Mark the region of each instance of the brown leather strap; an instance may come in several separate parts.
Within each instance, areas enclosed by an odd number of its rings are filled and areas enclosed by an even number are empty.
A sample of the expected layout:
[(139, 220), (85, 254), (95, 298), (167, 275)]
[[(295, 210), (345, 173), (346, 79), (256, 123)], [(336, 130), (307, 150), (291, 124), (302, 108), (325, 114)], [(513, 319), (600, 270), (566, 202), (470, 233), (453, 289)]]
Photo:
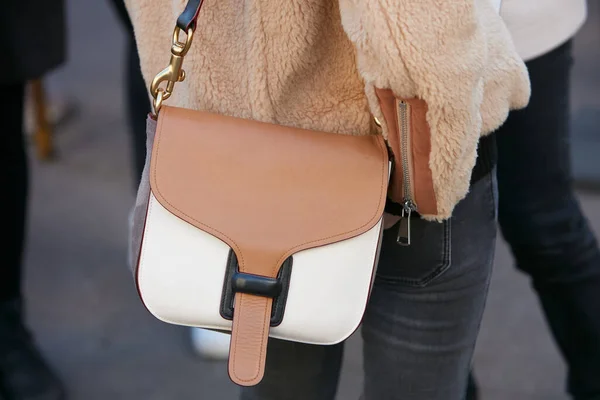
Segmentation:
[(177, 26), (186, 32), (190, 28), (195, 28), (196, 22), (201, 8), (205, 0), (189, 0), (184, 10), (177, 20)]
[(272, 304), (273, 299), (249, 294), (236, 293), (229, 361), (229, 376), (234, 383), (243, 386), (252, 386), (257, 384), (261, 381), (264, 374)]

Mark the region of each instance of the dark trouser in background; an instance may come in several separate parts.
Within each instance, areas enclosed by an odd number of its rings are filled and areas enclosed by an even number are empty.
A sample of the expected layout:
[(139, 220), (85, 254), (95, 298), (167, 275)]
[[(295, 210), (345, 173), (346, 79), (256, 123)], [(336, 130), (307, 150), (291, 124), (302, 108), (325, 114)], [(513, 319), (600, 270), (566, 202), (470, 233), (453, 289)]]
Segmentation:
[(24, 323), (24, 310), (21, 288), (21, 282), (25, 234), (28, 187), (28, 169), (23, 120), (25, 84), (0, 85), (0, 91), (8, 99), (4, 104), (2, 120), (3, 126), (0, 136), (0, 186), (2, 190), (0, 197), (0, 209), (4, 212), (1, 225), (2, 260), (0, 266), (0, 398), (15, 399), (64, 400), (64, 389), (61, 382), (50, 369), (36, 347)]
[(553, 335), (568, 365), (568, 389), (575, 400), (600, 400), (600, 252), (596, 241), (580, 208), (572, 187), (569, 135), (569, 80), (572, 61), (572, 43), (568, 42), (555, 50), (528, 63), (532, 87), (532, 98), (527, 109), (512, 113), (497, 135), (498, 154), (499, 220), (502, 233), (512, 250), (518, 268), (530, 276)]
[(2, 258), (0, 270), (0, 302), (5, 302), (19, 298), (21, 291), (21, 270), (26, 220), (28, 181), (27, 160), (23, 127), (23, 113), (25, 84), (13, 84), (11, 85), (0, 85), (0, 90), (8, 100), (3, 108), (3, 125), (0, 137), (0, 187), (2, 187), (2, 194), (0, 198), (0, 208), (3, 212), (3, 221), (0, 225), (2, 232)]
[(151, 109), (148, 93), (140, 68), (140, 62), (135, 40), (133, 28), (126, 9), (123, 0), (111, 0), (125, 31), (126, 37), (126, 61), (127, 65), (125, 78), (127, 82), (125, 87), (127, 103), (127, 111), (128, 123), (131, 128), (135, 179), (134, 184), (137, 189), (144, 165), (146, 154), (146, 118)]

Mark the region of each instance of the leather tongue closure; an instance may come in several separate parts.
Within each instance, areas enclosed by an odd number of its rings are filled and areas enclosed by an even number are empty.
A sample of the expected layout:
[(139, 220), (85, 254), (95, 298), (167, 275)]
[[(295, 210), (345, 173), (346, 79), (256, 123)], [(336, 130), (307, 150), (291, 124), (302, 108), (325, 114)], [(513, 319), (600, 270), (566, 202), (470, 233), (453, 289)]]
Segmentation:
[(240, 386), (252, 386), (258, 384), (262, 379), (264, 374), (271, 313), (273, 299), (244, 293), (236, 293), (235, 298), (235, 303), (228, 369), (231, 380)]

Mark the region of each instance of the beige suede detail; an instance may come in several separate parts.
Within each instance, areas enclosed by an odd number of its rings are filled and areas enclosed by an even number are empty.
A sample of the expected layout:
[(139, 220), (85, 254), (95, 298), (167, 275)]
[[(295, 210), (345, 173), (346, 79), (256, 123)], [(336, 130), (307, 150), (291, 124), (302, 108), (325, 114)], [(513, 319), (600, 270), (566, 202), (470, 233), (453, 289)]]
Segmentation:
[[(398, 97), (419, 97), (428, 102), (432, 139), (431, 166), (439, 213), (425, 218), (441, 220), (450, 216), (455, 204), (467, 194), (479, 136), (498, 128), (511, 109), (525, 106), (529, 96), (529, 84), (525, 66), (517, 55), (504, 24), (487, 0), (338, 0), (205, 0), (193, 45), (184, 63), (188, 79), (178, 84), (167, 104), (299, 127), (348, 134), (369, 134), (374, 132), (371, 113), (383, 120), (372, 87), (391, 88)], [(185, 0), (158, 1), (150, 0), (126, 0), (135, 29), (144, 76), (147, 83), (168, 63), (171, 36), (175, 21), (185, 4)]]

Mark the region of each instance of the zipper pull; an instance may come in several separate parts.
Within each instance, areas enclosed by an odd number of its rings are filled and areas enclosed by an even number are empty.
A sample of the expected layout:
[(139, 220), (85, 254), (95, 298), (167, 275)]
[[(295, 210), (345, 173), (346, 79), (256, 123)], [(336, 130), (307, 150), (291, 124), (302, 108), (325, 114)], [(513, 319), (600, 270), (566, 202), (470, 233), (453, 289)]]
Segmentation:
[(399, 227), (397, 239), (397, 243), (402, 246), (411, 246), (411, 221), (410, 221), (412, 210), (410, 206), (405, 203), (404, 207), (402, 211), (401, 218), (399, 223)]

